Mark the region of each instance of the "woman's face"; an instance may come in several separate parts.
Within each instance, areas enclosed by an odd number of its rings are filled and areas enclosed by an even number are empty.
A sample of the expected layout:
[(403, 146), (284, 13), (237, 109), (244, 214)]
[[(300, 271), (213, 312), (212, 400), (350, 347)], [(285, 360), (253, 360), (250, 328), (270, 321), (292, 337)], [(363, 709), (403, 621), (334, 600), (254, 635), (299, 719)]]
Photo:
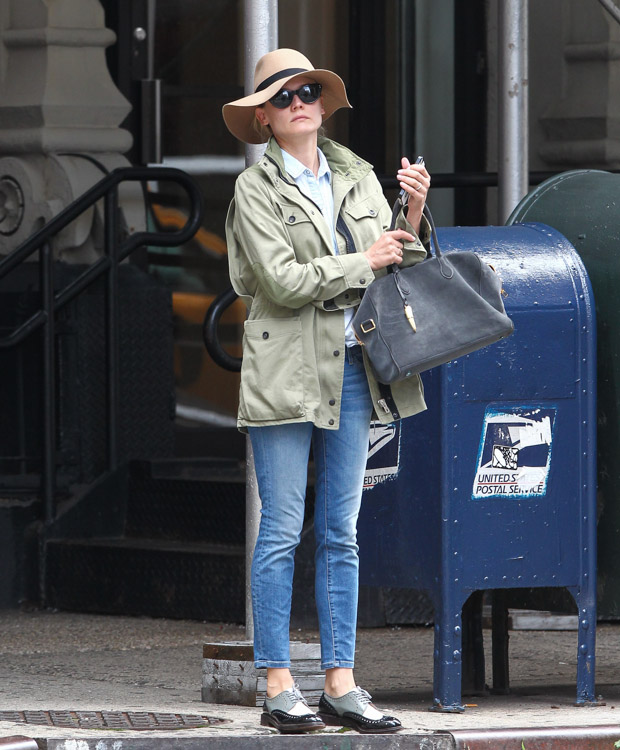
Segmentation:
[[(262, 107), (256, 107), (256, 117), (262, 125), (269, 125), (276, 139), (285, 142), (307, 137), (316, 134), (322, 123), (322, 115), (325, 113), (321, 96), (315, 103), (305, 104), (295, 95), (289, 107), (282, 109), (275, 108), (268, 100)], [(311, 78), (301, 75), (290, 80), (282, 87), (291, 90), (296, 90), (305, 84), (316, 82)]]

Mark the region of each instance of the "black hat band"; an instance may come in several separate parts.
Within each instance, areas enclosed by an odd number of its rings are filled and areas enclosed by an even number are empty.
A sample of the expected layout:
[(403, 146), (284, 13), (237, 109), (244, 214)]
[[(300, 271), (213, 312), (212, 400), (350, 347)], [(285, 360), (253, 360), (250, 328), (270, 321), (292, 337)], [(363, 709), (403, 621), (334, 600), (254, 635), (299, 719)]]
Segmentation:
[(307, 69), (301, 68), (289, 68), (274, 74), (263, 81), (256, 87), (255, 93), (258, 93), (268, 87), (273, 83), (283, 78), (292, 76), (301, 73), (308, 72)]

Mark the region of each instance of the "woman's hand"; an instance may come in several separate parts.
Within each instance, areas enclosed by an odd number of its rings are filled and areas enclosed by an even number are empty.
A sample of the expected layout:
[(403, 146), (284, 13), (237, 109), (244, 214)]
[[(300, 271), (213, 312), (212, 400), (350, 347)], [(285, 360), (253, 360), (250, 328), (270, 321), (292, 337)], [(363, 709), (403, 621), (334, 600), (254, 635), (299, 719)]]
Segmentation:
[(408, 232), (402, 229), (396, 229), (391, 231), (386, 232), (364, 253), (373, 271), (383, 268), (393, 263), (401, 264), (403, 256), (403, 241), (406, 240), (411, 242), (415, 241), (415, 237)]
[(418, 234), (419, 232), (421, 218), (428, 191), (430, 187), (431, 178), (424, 164), (411, 164), (407, 158), (403, 157), (401, 161), (402, 166), (397, 175), (399, 182), (401, 188), (405, 190), (409, 195), (409, 199), (407, 211), (407, 219)]

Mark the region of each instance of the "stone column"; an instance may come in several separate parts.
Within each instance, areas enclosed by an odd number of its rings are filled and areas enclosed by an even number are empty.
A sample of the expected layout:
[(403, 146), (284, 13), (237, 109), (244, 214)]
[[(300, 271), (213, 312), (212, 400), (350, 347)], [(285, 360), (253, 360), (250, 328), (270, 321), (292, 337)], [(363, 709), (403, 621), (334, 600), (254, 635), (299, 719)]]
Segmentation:
[(539, 149), (539, 156), (549, 165), (566, 168), (589, 167), (608, 169), (620, 167), (620, 103), (618, 95), (620, 80), (620, 25), (596, 2), (585, 3), (581, 0), (569, 0), (564, 7), (565, 27), (563, 85), (557, 89), (557, 97), (542, 114), (541, 121), (545, 138)]
[[(131, 134), (119, 127), (131, 107), (114, 84), (106, 67), (105, 48), (115, 42), (115, 34), (105, 26), (103, 9), (98, 0), (4, 0), (0, 20), (0, 238), (0, 254), (10, 252), (41, 226), (103, 177), (106, 171), (129, 163), (122, 155), (132, 146)], [(88, 262), (98, 255), (101, 244), (101, 224), (97, 209), (92, 208), (57, 237), (54, 246), (56, 257), (71, 262)], [(125, 189), (123, 207), (127, 224), (132, 230), (144, 227), (144, 209), (139, 207), (139, 189), (134, 185)]]

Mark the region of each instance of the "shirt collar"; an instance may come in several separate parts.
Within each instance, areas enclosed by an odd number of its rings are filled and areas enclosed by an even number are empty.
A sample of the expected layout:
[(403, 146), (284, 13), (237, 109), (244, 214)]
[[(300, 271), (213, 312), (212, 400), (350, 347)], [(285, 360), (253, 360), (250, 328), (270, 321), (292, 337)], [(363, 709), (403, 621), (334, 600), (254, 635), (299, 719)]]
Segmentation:
[[(283, 149), (282, 152), (284, 162), (284, 166), (289, 175), (296, 180), (300, 178), (307, 168), (306, 166), (293, 156)], [(319, 161), (318, 180), (326, 174), (331, 183), (331, 172), (326, 158), (321, 149), (317, 148), (317, 150)]]

